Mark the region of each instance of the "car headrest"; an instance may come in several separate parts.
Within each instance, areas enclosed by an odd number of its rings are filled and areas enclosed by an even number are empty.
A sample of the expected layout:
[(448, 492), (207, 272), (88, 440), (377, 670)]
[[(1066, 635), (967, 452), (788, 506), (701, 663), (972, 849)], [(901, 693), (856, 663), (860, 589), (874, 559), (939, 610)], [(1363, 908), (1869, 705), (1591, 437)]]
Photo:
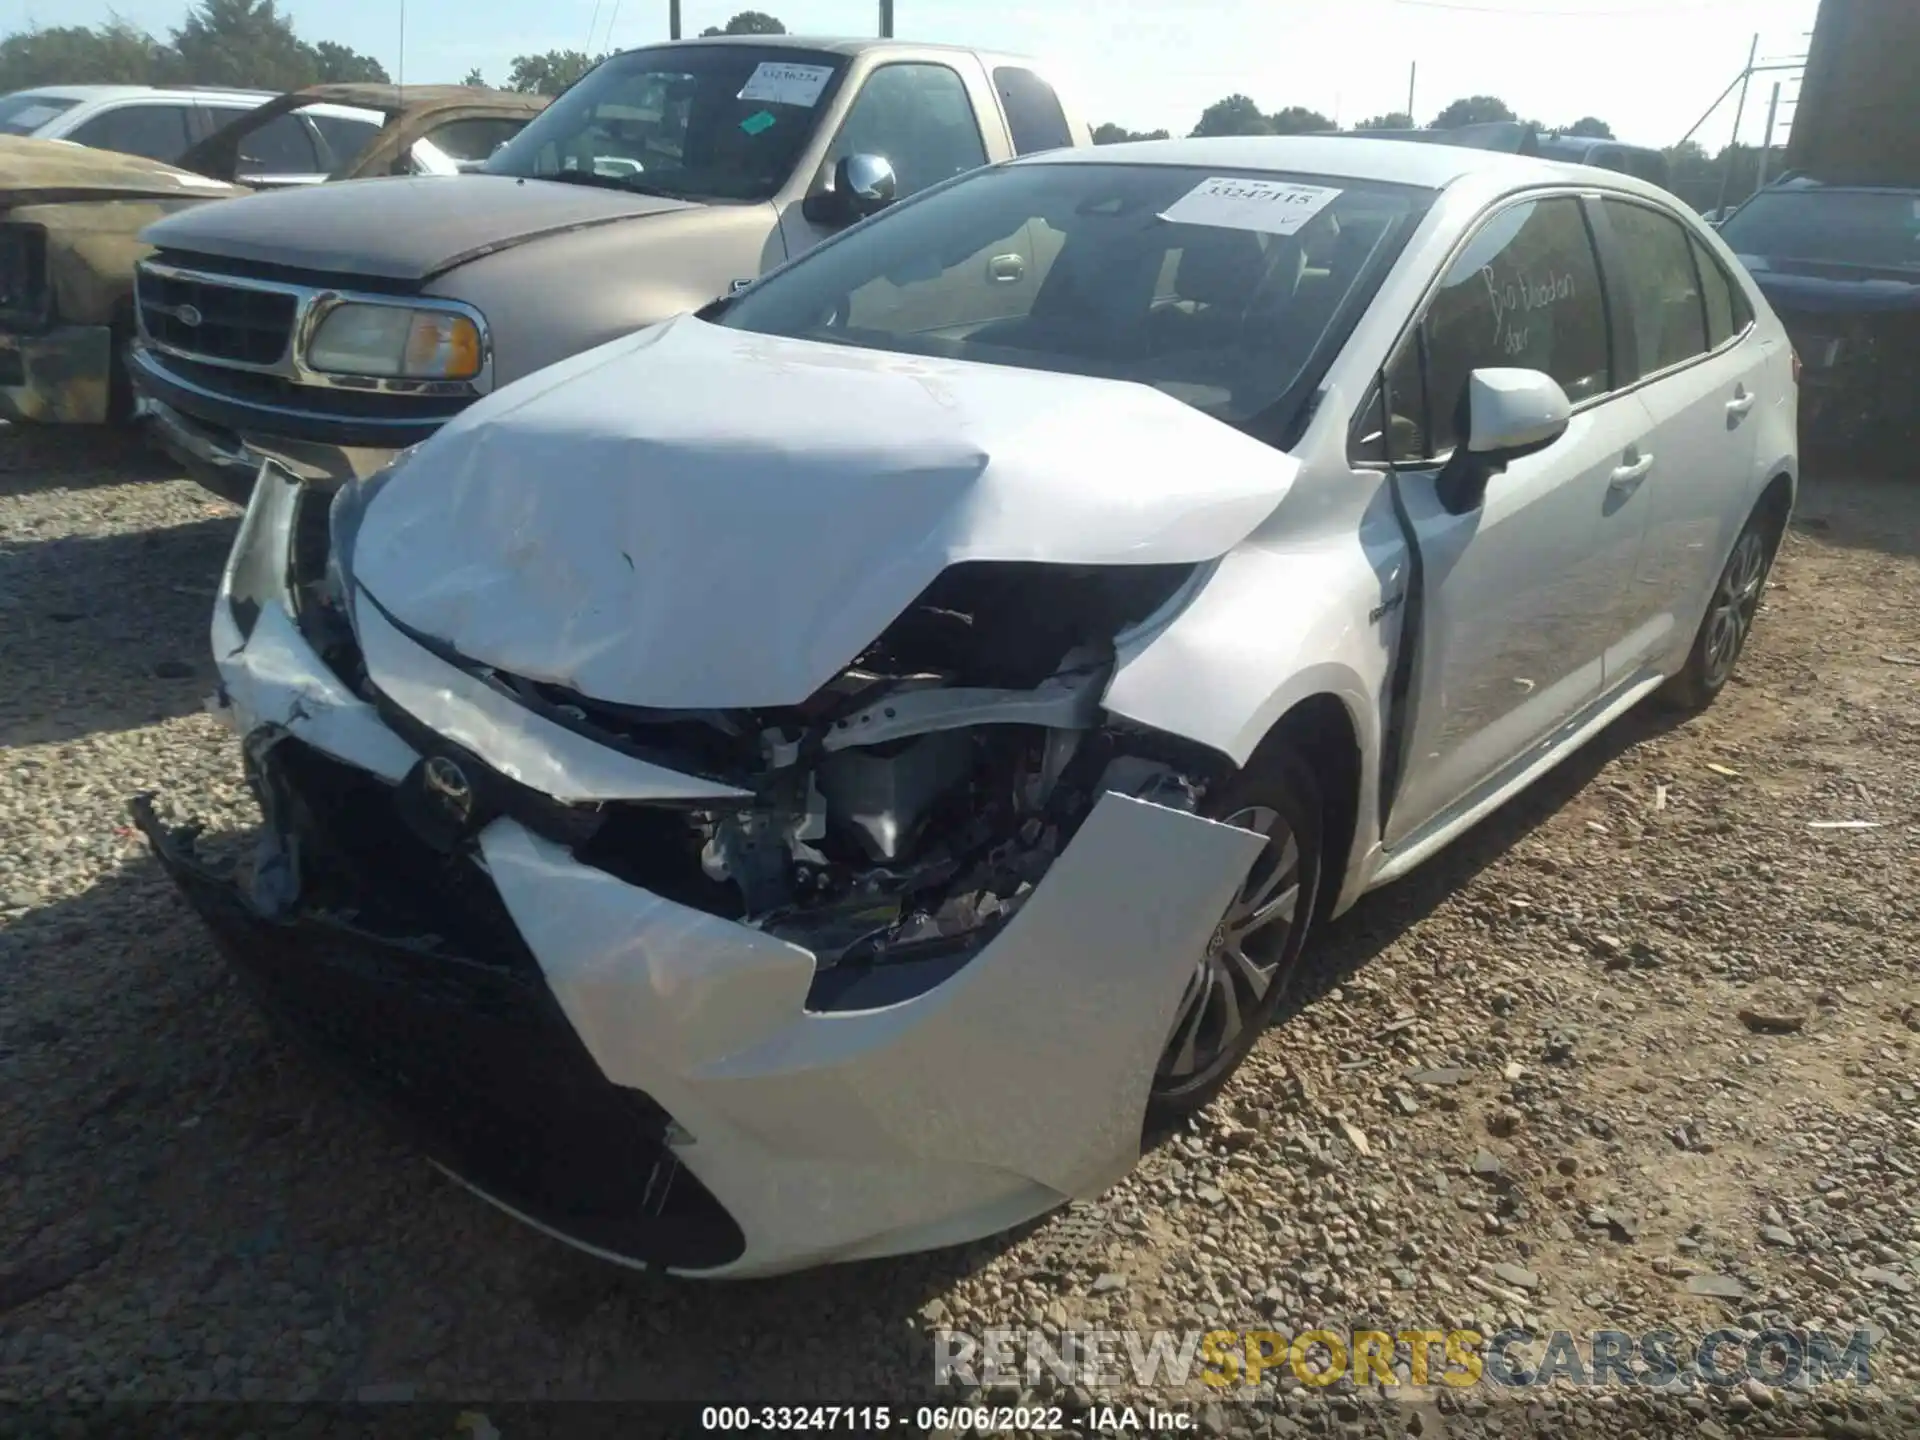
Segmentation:
[(1178, 298), (1200, 304), (1244, 303), (1251, 298), (1265, 274), (1266, 258), (1259, 236), (1250, 231), (1224, 228), (1198, 227), (1186, 239), (1174, 277), (1174, 292)]

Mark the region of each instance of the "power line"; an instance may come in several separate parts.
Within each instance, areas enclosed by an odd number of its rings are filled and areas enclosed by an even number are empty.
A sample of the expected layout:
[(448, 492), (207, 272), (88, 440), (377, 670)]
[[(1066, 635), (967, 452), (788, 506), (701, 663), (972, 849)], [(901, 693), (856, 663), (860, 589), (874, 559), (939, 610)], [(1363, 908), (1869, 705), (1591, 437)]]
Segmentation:
[(1406, 7), (1518, 17), (1546, 17), (1563, 18), (1658, 17), (1741, 7), (1747, 0), (1696, 0), (1690, 4), (1652, 4), (1626, 8), (1516, 8), (1509, 6), (1467, 3), (1463, 0), (1389, 0), (1394, 4)]

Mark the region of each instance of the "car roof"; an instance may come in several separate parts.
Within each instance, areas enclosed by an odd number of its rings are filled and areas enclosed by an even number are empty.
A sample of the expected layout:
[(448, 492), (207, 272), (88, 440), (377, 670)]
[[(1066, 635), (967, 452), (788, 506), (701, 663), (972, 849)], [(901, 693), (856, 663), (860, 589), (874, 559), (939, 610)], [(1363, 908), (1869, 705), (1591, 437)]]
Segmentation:
[(1797, 192), (1820, 191), (1870, 192), (1898, 194), (1920, 194), (1920, 186), (1909, 184), (1843, 181), (1837, 182), (1825, 180), (1814, 174), (1803, 172), (1790, 172), (1769, 183), (1755, 195), (1778, 191)]
[(1600, 177), (1625, 189), (1643, 188), (1629, 177), (1576, 164), (1461, 146), (1328, 135), (1249, 136), (1145, 141), (1037, 153), (1013, 163), (1110, 163), (1232, 168), (1349, 178), (1441, 190), (1465, 176), (1484, 176), (1513, 188), (1534, 184), (1597, 183)]
[(122, 84), (56, 84), (24, 87), (13, 94), (32, 95), (82, 102), (157, 96), (176, 96), (185, 98), (236, 99), (258, 103), (278, 92), (227, 89), (222, 87), (176, 87)]
[(1004, 52), (979, 50), (972, 47), (907, 40), (896, 38), (815, 36), (788, 34), (760, 35), (696, 36), (635, 48), (639, 50), (669, 49), (678, 46), (707, 45), (734, 45), (819, 51), (838, 55), (853, 56), (870, 50), (902, 48), (1013, 60), (1026, 60), (1030, 57)]

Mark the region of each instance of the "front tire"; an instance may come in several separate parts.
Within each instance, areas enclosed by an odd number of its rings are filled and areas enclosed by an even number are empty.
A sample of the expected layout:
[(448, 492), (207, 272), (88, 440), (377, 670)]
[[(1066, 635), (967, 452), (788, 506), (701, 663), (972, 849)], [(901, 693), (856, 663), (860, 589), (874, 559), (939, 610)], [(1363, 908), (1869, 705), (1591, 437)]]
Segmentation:
[(1673, 708), (1698, 712), (1710, 705), (1727, 683), (1750, 635), (1779, 543), (1780, 528), (1765, 505), (1756, 509), (1739, 535), (1718, 580), (1685, 667), (1668, 681), (1659, 694)]
[(1268, 842), (1220, 920), (1179, 1001), (1153, 1080), (1146, 1114), (1148, 1135), (1163, 1133), (1210, 1102), (1249, 1053), (1293, 985), (1320, 888), (1323, 862), (1321, 797), (1312, 772), (1297, 753), (1278, 745), (1258, 753), (1210, 798), (1204, 813), (1211, 819), (1266, 835)]

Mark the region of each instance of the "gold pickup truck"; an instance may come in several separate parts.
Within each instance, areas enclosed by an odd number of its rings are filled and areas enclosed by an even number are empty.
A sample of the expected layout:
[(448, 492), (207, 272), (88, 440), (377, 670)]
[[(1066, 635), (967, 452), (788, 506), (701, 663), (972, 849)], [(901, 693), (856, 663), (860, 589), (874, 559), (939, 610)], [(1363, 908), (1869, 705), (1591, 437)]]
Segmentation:
[(247, 138), (282, 115), (315, 107), (373, 111), (386, 122), (368, 139), (365, 128), (315, 127), (322, 140), (347, 134), (357, 149), (326, 155), (327, 167), (314, 181), (457, 172), (485, 158), (546, 104), (546, 98), (465, 87), (344, 84), (311, 87), (272, 99), (192, 146), (175, 164), (54, 140), (0, 136), (0, 419), (30, 423), (100, 423), (127, 419), (135, 406), (124, 353), (135, 332), (134, 265), (152, 249), (138, 238), (146, 225), (186, 208), (255, 192), (247, 177)]

